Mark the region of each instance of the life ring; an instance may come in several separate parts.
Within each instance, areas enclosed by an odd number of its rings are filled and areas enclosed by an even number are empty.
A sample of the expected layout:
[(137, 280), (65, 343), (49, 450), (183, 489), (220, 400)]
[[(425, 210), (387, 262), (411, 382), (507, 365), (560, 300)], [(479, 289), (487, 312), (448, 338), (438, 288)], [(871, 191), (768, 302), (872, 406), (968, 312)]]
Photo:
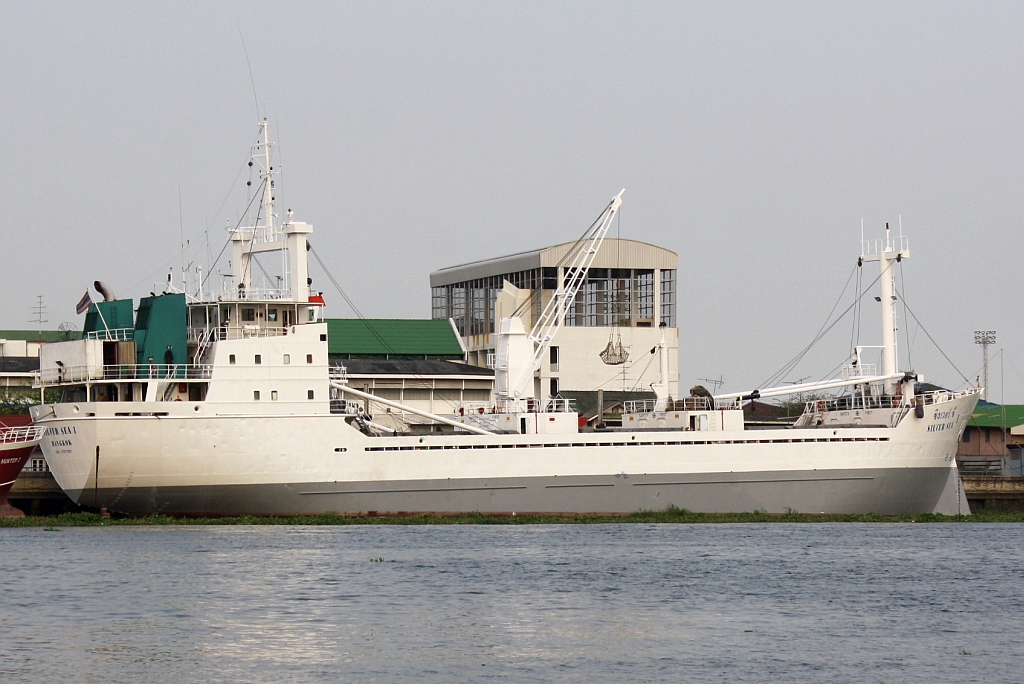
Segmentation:
[(483, 407), (479, 407), (478, 410), (478, 414), (482, 414), (481, 415), (485, 413), (485, 408)]

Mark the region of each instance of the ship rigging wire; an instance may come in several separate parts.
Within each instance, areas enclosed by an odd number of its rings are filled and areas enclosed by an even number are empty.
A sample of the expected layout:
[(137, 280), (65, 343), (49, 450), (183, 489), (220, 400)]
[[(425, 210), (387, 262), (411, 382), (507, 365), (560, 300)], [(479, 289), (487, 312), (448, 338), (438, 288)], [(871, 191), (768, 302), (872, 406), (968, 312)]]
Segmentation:
[[(823, 324), (810, 343), (781, 368), (760, 385), (756, 389), (762, 389), (776, 383), (783, 377), (794, 369), (815, 344), (831, 331), (849, 312), (853, 310), (866, 293), (866, 290), (829, 325), (832, 315), (842, 299), (855, 273), (852, 271), (840, 295)], [(870, 289), (880, 278), (881, 274), (866, 288)], [(859, 270), (859, 265), (854, 267), (854, 271)]]
[(902, 300), (907, 311), (913, 318), (919, 327), (942, 355), (963, 379), (970, 385), (970, 381), (952, 361), (927, 330), (907, 303), (901, 291), (897, 289), (897, 293)]

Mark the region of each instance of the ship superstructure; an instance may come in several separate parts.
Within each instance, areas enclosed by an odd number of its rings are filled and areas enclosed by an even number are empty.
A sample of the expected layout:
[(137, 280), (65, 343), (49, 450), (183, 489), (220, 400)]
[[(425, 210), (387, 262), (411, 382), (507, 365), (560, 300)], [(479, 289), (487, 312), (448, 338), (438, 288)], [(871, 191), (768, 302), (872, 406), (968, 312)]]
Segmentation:
[[(43, 346), (38, 386), (63, 389), (62, 401), (33, 408), (33, 419), (47, 431), (41, 445), (56, 479), (75, 502), (134, 514), (222, 515), (348, 512), (625, 512), (674, 506), (700, 511), (911, 512), (967, 513), (954, 460), (957, 442), (980, 391), (916, 393), (914, 374), (897, 372), (893, 334), (892, 263), (910, 256), (904, 238), (890, 238), (863, 250), (862, 261), (877, 260), (881, 265), (883, 333), (881, 373), (862, 361), (859, 347), (842, 377), (826, 382), (718, 396), (670, 397), (665, 344), (660, 345), (661, 381), (654, 384), (657, 401), (627, 406), (621, 430), (582, 429), (569, 401), (534, 397), (532, 375), (556, 333), (622, 200), (622, 192), (610, 202), (570, 256), (570, 274), (529, 333), (515, 315), (502, 319), (495, 362), (497, 391), (494, 401), (460, 405), (449, 415), (434, 415), (360, 390), (348, 384), (344, 367), (330, 364), (322, 295), (311, 290), (305, 261), (311, 225), (275, 215), (274, 175), (268, 131), (264, 121), (253, 154), (259, 211), (254, 225), (231, 230), (232, 271), (219, 288), (207, 287), (199, 271), (192, 287), (143, 298), (133, 319), (131, 300), (116, 300), (111, 293), (88, 314), (84, 339)], [(741, 405), (745, 399), (841, 388), (845, 395), (809, 404), (795, 427), (777, 430), (745, 430)], [(443, 431), (397, 433), (373, 420), (373, 410), (420, 413)], [(258, 260), (277, 257), (273, 276)]]

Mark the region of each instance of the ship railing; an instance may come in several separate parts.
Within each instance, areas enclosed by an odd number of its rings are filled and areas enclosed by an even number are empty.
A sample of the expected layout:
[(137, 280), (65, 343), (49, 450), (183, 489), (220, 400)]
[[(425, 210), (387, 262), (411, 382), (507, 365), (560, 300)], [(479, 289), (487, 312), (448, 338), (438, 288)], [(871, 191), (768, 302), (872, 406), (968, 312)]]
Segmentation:
[(542, 413), (568, 413), (575, 412), (575, 408), (571, 399), (559, 398), (554, 398), (548, 400), (544, 403)]
[(842, 366), (842, 376), (844, 380), (854, 379), (860, 377), (868, 377), (877, 376), (876, 372), (877, 368), (875, 364), (851, 364)]
[(487, 353), (486, 358), (486, 367), (490, 369), (495, 369), (497, 366), (497, 353)]
[(684, 397), (666, 402), (666, 409), (673, 411), (705, 411), (714, 409), (713, 399), (707, 397), (691, 396), (689, 397)]
[(288, 327), (262, 327), (256, 324), (239, 326), (221, 326), (214, 328), (192, 328), (188, 330), (188, 341), (194, 343), (202, 343), (204, 335), (209, 335), (209, 339), (213, 341), (269, 337), (284, 336), (288, 334)]
[(361, 409), (361, 404), (344, 399), (334, 398), (330, 400), (330, 412), (334, 414), (357, 415)]
[(454, 412), (458, 415), (487, 414), (552, 413), (570, 413), (577, 412), (572, 399), (557, 398), (545, 400), (532, 398), (524, 399), (501, 399), (491, 402), (462, 402), (457, 405)]
[(36, 441), (41, 438), (44, 432), (45, 428), (40, 426), (22, 426), (20, 427), (0, 428), (0, 443), (9, 444)]
[(343, 382), (347, 381), (347, 368), (343, 365), (337, 365), (328, 367), (329, 378), (330, 380)]
[(862, 255), (868, 255), (879, 254), (884, 252), (895, 253), (909, 250), (909, 242), (907, 236), (891, 236), (887, 239), (862, 240)]
[(851, 396), (805, 402), (805, 408), (804, 412), (809, 414), (836, 411), (887, 409), (898, 408), (902, 406), (903, 398), (899, 396), (888, 395), (874, 396), (863, 396), (856, 395)]
[(945, 403), (977, 391), (973, 389), (960, 392), (953, 392), (945, 390), (939, 390), (918, 394), (908, 400), (902, 395), (880, 395), (876, 396), (855, 394), (851, 396), (805, 402), (804, 414), (824, 413), (834, 411), (868, 410), (879, 409), (906, 409), (920, 405), (926, 406), (936, 404)]
[(217, 295), (218, 301), (227, 302), (264, 301), (291, 300), (291, 290), (280, 288), (248, 288), (244, 289), (230, 288), (226, 288)]
[(97, 366), (69, 366), (41, 369), (38, 375), (37, 386), (47, 386), (85, 382), (90, 381), (167, 379), (186, 380), (209, 379), (212, 375), (212, 365), (204, 364), (154, 364), (124, 364)]
[(977, 387), (966, 391), (954, 392), (946, 390), (938, 390), (917, 395), (916, 399), (923, 400), (924, 405), (929, 405), (945, 403), (964, 396), (978, 392)]
[(117, 328), (86, 332), (83, 339), (93, 339), (107, 341), (130, 341), (134, 339), (134, 329), (130, 328)]
[[(691, 396), (666, 401), (665, 411), (701, 411), (742, 409), (742, 402), (740, 398), (713, 399), (706, 397), (695, 397)], [(632, 400), (624, 402), (624, 413), (650, 413), (655, 411), (657, 404), (657, 400), (647, 399), (645, 400)]]
[(654, 411), (656, 404), (656, 400), (631, 400), (623, 402), (623, 409), (624, 413), (631, 414), (648, 413)]

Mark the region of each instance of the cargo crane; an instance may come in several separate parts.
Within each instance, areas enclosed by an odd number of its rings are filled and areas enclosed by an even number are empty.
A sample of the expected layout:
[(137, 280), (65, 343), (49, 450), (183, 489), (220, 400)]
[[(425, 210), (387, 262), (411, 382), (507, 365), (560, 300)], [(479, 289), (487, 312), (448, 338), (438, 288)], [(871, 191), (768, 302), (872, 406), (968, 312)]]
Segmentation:
[(536, 323), (528, 335), (519, 315), (501, 319), (496, 352), (495, 369), (496, 394), (499, 402), (514, 402), (525, 399), (534, 399), (534, 375), (564, 320), (567, 306), (573, 302), (586, 279), (591, 266), (622, 202), (623, 189), (610, 202), (569, 254), (567, 260), (571, 264), (564, 268), (565, 277), (560, 279), (555, 291)]

